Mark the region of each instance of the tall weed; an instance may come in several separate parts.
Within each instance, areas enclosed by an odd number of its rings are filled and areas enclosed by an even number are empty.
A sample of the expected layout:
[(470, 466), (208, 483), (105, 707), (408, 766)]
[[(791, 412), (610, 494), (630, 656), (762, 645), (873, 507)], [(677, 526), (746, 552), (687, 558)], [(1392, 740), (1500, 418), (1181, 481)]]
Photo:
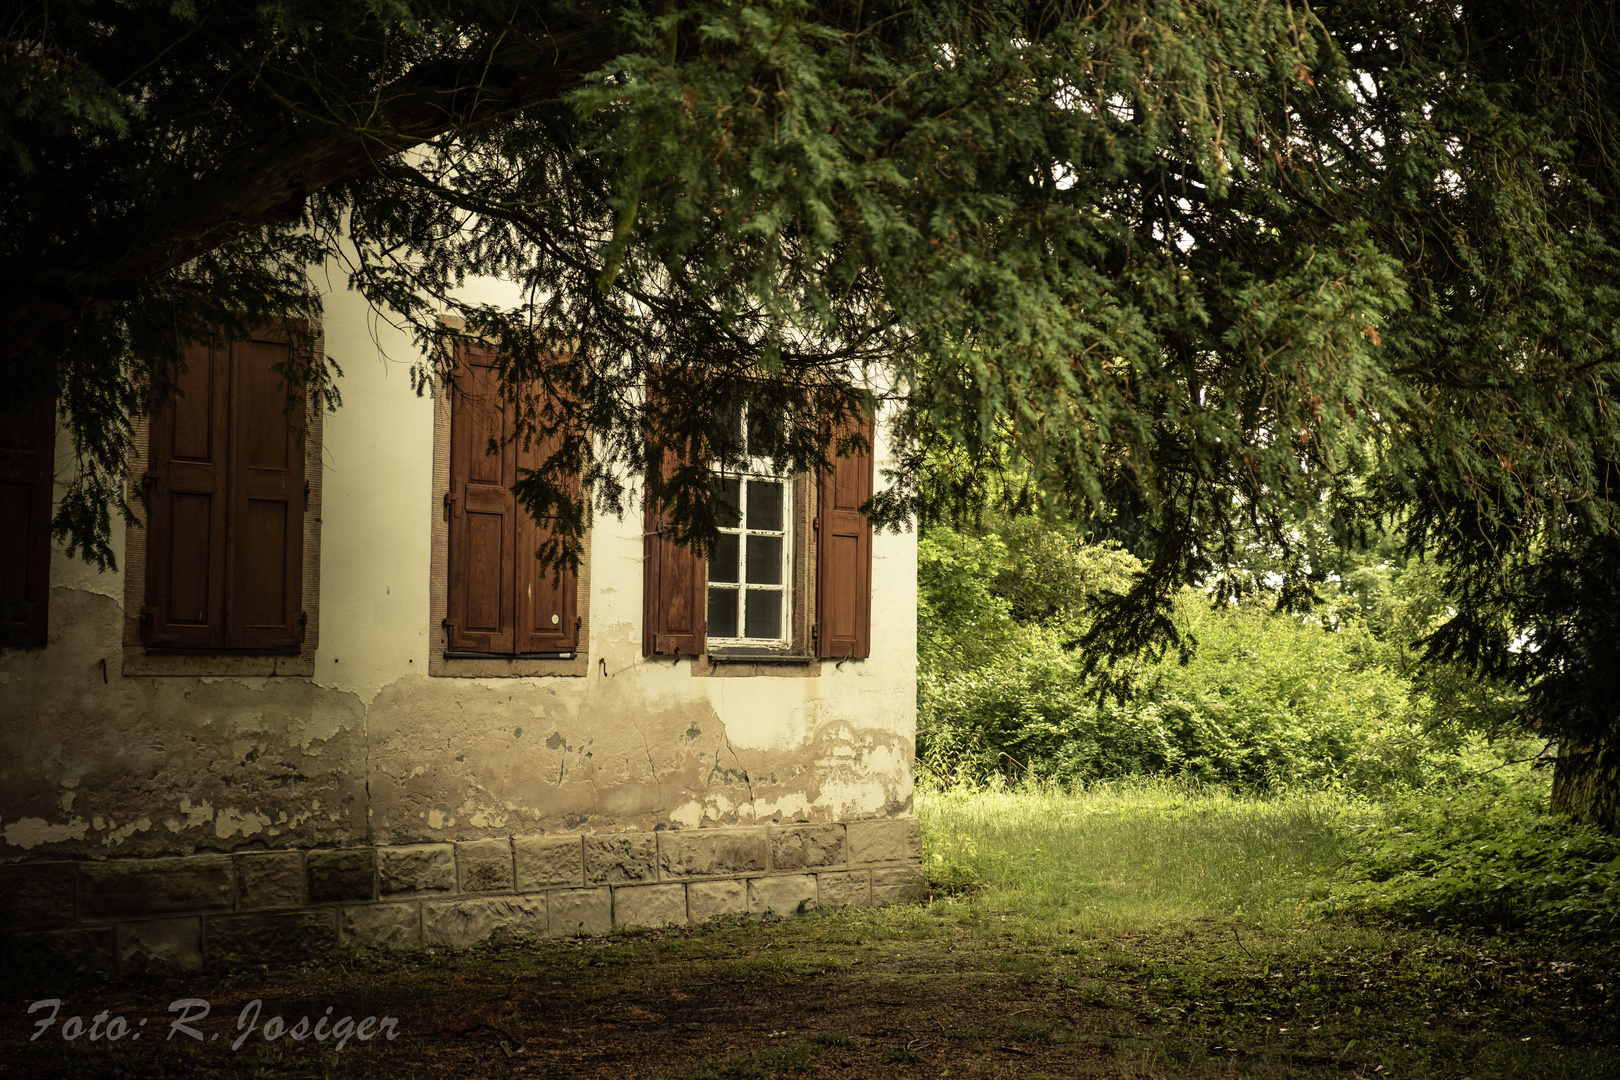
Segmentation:
[(1381, 805), (1374, 819), (1347, 832), (1346, 861), (1324, 907), (1331, 912), (1356, 914), (1411, 924), (1521, 932), (1566, 938), (1611, 938), (1620, 928), (1620, 839), (1546, 811), (1546, 783), (1523, 772), (1484, 777), (1464, 787), (1407, 794)]

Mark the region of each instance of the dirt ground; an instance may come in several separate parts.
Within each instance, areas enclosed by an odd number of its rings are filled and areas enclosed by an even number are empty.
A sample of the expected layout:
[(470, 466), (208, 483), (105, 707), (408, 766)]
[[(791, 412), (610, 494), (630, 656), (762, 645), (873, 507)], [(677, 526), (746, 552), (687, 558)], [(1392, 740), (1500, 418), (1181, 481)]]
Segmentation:
[[(460, 954), (423, 952), (406, 957), (343, 956), (284, 970), (252, 968), (110, 986), (8, 988), (0, 1018), (0, 1076), (21, 1078), (178, 1076), (287, 1077), (691, 1078), (809, 1074), (824, 1078), (927, 1077), (998, 1078), (1200, 1076), (1394, 1076), (1381, 1051), (1342, 1026), (1364, 1021), (1361, 1002), (1389, 1001), (1389, 987), (1374, 986), (1378, 957), (1334, 985), (1306, 973), (1264, 969), (1234, 980), (1200, 958), (1211, 949), (1231, 949), (1231, 934), (1215, 926), (1194, 934), (1037, 946), (927, 926), (918, 914), (909, 929), (858, 915), (639, 933), (579, 941), (495, 944)], [(1423, 1074), (1465, 1076), (1469, 1054), (1517, 1035), (1491, 1029), (1502, 1021), (1467, 1009), (1440, 1026), (1397, 1005), (1377, 1030), (1452, 1058), (1441, 1037), (1457, 1042), (1458, 1071)], [(1544, 974), (1565, 991), (1562, 1010), (1604, 1009), (1612, 997), (1597, 977), (1559, 968)], [(1497, 997), (1474, 972), (1483, 1000)], [(1532, 1031), (1546, 1040), (1545, 1024), (1531, 1018)], [(1291, 987), (1321, 991), (1290, 998)]]

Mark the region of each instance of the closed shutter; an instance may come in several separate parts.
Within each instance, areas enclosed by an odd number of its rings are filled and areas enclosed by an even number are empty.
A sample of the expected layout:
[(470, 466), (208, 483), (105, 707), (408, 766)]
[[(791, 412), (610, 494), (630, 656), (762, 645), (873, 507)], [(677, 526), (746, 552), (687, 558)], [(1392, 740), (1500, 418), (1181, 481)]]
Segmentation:
[[(859, 507), (873, 495), (874, 460), (871, 452), (835, 456), (832, 469), (820, 477), (817, 519), (817, 615), (815, 639), (819, 657), (858, 660), (870, 656), (872, 529)], [(869, 447), (875, 438), (873, 421), (866, 419), (863, 432)]]
[[(517, 590), (516, 600), (518, 639), (518, 651), (523, 653), (574, 652), (578, 642), (577, 587), (576, 575), (565, 567), (558, 573), (547, 567), (535, 556), (539, 548), (553, 537), (552, 519), (537, 520), (519, 507), (515, 512), (517, 527), (516, 554), (520, 571), (516, 576)], [(517, 448), (518, 471), (538, 469), (548, 456), (557, 450), (560, 436), (534, 440), (528, 449)]]
[[(446, 633), (446, 651), (512, 655), (574, 652), (578, 646), (577, 575), (566, 568), (559, 575), (542, 566), (535, 553), (551, 536), (551, 521), (537, 521), (520, 507), (512, 490), (522, 469), (536, 469), (555, 448), (555, 438), (535, 440), (525, 452), (513, 442), (507, 402), (500, 391), (499, 373), (493, 348), (462, 342), (451, 392), (451, 462), (447, 509), (449, 516)], [(497, 452), (487, 453), (492, 439)]]
[(46, 645), (50, 547), (49, 541), (54, 455), (54, 409), (42, 407), (36, 415), (0, 414), (0, 647), (23, 645), (40, 646)]
[[(511, 489), (515, 479), (515, 448), (505, 439), (506, 417), (493, 350), (480, 346), (462, 345), (452, 392), (452, 424), (448, 593), (447, 598), (447, 650), (512, 654), (515, 640), (514, 584), (515, 502)], [(492, 439), (499, 446), (494, 455), (486, 452)]]
[(301, 642), (303, 528), (305, 471), (303, 447), (297, 425), (288, 421), (288, 395), (274, 366), (290, 362), (291, 343), (271, 335), (255, 335), (255, 339), (230, 346), (232, 372), (230, 508), (230, 584), (226, 617), (226, 639), (229, 647), (259, 650), (296, 650)]
[(303, 525), (305, 504), (304, 449), (295, 424), (289, 423), (287, 394), (273, 365), (287, 363), (292, 344), (279, 334), (263, 333), (246, 342), (194, 346), (186, 353), (186, 371), (176, 380), (181, 395), (151, 421), (150, 468), (143, 480), (147, 493), (147, 606), (142, 619), (145, 643), (152, 648), (295, 650), (302, 644)]
[(186, 369), (177, 379), (179, 394), (163, 412), (152, 418), (149, 471), (143, 479), (148, 497), (147, 534), (147, 610), (142, 614), (147, 646), (163, 648), (225, 648), (225, 581), (228, 462), (229, 351), (222, 346), (198, 345), (186, 351)]
[[(655, 508), (648, 499), (646, 503), (644, 525), (644, 582), (643, 655), (698, 656), (706, 649), (707, 582), (705, 561), (671, 538), (669, 517)], [(665, 468), (664, 455), (670, 453), (669, 448), (660, 449), (649, 445), (649, 468)]]

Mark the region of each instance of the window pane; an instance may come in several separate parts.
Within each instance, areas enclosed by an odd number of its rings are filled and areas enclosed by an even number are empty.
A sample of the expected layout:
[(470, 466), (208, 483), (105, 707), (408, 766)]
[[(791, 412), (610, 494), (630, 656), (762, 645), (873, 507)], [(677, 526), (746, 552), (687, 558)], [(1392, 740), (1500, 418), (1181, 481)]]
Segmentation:
[(716, 443), (717, 456), (732, 457), (740, 455), (743, 450), (743, 409), (739, 402), (718, 405), (714, 410), (713, 417), (715, 428), (714, 439)]
[(782, 531), (783, 525), (784, 483), (771, 481), (750, 480), (748, 486), (747, 524), (750, 530)]
[(772, 590), (748, 590), (744, 638), (778, 639), (782, 637), (783, 592)]
[(739, 589), (710, 588), (708, 594), (707, 631), (710, 636), (719, 637), (737, 637)]
[(747, 581), (751, 584), (781, 584), (783, 537), (749, 535), (747, 539)]
[(741, 520), (741, 479), (736, 477), (721, 478), (718, 484), (716, 513), (717, 523), (721, 528), (736, 528)]
[(709, 557), (708, 579), (713, 582), (735, 583), (739, 581), (739, 537), (735, 534), (722, 534)]
[(747, 449), (750, 456), (761, 457), (773, 456), (780, 448), (783, 438), (783, 432), (780, 417), (765, 409), (752, 409), (748, 409), (748, 440)]

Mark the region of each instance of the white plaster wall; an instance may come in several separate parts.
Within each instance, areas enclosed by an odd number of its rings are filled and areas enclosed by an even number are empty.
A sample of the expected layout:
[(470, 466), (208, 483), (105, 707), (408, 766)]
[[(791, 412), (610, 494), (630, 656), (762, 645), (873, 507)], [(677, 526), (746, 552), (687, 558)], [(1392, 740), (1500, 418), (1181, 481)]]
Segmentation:
[[(915, 536), (882, 534), (874, 538), (872, 652), (866, 661), (822, 662), (820, 677), (694, 677), (693, 663), (641, 656), (643, 546), (640, 514), (595, 517), (592, 538), (588, 676), (468, 679), (428, 677), (432, 518), (433, 402), (413, 391), (409, 372), (418, 355), (407, 333), (379, 318), (334, 275), (323, 322), (327, 351), (343, 367), (342, 407), (324, 422), (318, 649), (314, 679), (120, 675), (124, 574), (102, 573), (58, 550), (52, 564), (51, 645), (0, 656), (0, 795), (0, 832), (10, 853), (164, 854), (224, 845), (319, 846), (375, 835), (379, 842), (575, 829), (592, 830), (856, 819), (904, 812), (910, 806), (915, 717)], [(484, 282), (478, 298), (511, 303), (512, 287)], [(68, 476), (73, 459), (64, 434), (58, 442), (58, 477)], [(880, 423), (877, 463), (880, 477), (890, 455)], [(115, 524), (113, 542), (122, 562), (124, 530)], [(133, 821), (169, 823), (130, 833)]]
[(324, 326), (327, 353), (342, 367), (342, 406), (325, 420), (322, 451), (323, 473), (320, 586), (320, 630), (315, 679), (319, 685), (352, 692), (368, 704), (385, 685), (409, 674), (426, 674), (433, 436), (432, 400), (414, 392), (409, 369), (420, 357), (408, 333), (378, 316), (356, 292), (340, 289), (326, 295)]

